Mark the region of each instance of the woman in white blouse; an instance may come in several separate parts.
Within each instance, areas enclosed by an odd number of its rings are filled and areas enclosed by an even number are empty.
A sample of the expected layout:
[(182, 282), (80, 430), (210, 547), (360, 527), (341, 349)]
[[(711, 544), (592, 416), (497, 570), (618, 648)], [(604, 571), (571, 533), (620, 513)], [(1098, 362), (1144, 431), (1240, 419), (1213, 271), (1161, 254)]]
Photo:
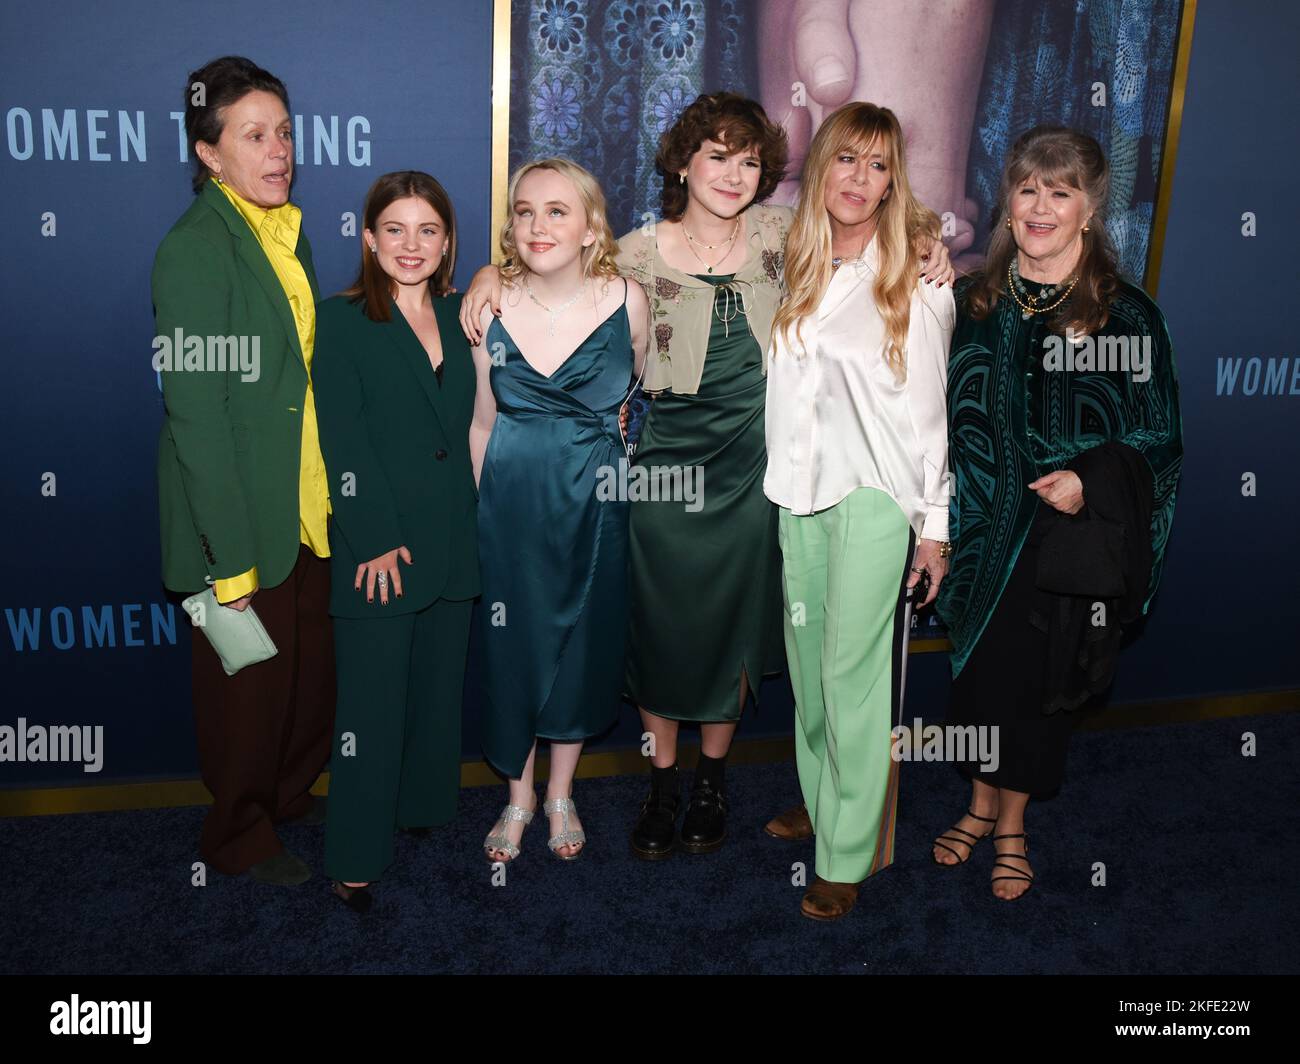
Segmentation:
[(775, 317), (767, 386), (767, 495), (779, 508), (779, 537), (784, 563), (785, 643), (797, 707), (796, 760), (805, 805), (775, 818), (768, 832), (787, 839), (816, 834), (816, 878), (803, 897), (801, 912), (814, 919), (836, 919), (853, 908), (861, 881), (892, 863), (898, 763), (891, 757), (891, 728), (902, 697), (910, 590), (920, 584), (932, 602), (946, 569), (948, 519), (946, 361), (956, 314), (951, 290), (917, 282), (916, 236), (937, 233), (939, 220), (913, 197), (905, 170), (901, 129), (892, 111), (859, 101), (842, 107), (822, 123), (810, 147), (797, 211), (786, 246), (785, 274), (789, 295)]

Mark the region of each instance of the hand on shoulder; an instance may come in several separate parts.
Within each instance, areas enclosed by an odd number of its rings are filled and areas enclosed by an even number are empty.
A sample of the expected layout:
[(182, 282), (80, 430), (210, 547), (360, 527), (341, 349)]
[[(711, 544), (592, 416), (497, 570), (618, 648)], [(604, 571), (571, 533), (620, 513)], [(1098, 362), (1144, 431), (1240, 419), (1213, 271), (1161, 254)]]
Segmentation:
[(944, 327), (950, 329), (955, 325), (956, 313), (956, 301), (952, 285), (945, 284), (941, 287), (918, 279), (916, 290), (923, 304), (939, 321)]

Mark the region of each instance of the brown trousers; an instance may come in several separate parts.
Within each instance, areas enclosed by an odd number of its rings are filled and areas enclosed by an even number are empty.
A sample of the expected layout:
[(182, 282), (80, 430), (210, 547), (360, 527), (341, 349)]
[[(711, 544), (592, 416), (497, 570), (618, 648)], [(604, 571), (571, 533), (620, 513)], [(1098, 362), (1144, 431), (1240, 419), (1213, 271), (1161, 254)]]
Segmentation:
[(328, 611), (330, 580), (328, 559), (317, 558), (303, 545), (289, 578), (276, 587), (257, 590), (251, 605), (279, 651), (276, 656), (228, 676), (200, 628), (193, 627), (192, 692), (201, 778), (215, 799), (200, 833), (201, 858), (220, 872), (234, 876), (284, 850), (274, 825), (303, 816), (311, 806), (310, 790), (329, 758), (335, 703), (335, 673), (332, 627)]

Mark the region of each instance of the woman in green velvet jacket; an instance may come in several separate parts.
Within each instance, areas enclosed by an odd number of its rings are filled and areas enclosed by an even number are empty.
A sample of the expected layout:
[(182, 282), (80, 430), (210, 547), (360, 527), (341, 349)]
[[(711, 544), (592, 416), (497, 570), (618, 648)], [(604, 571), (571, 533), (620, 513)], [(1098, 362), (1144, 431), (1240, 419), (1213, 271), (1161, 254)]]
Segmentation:
[(314, 373), (321, 439), (334, 504), (330, 536), (338, 695), (326, 840), (326, 865), (337, 895), (359, 912), (371, 905), (366, 885), (379, 878), (393, 858), (393, 832), (399, 828), (419, 834), (454, 817), (459, 787), (461, 701), (473, 597), (479, 593), (475, 488), (467, 444), (476, 382), (469, 347), (458, 325), (459, 296), (447, 295), (456, 254), (453, 206), (439, 182), (426, 174), (407, 170), (380, 177), (365, 201), (361, 269), (353, 288), (320, 304)]
[[(1112, 662), (1092, 671), (1070, 698), (1062, 697), (1062, 676), (1103, 645), (1112, 656), (1120, 641), (1116, 625), (1145, 613), (1157, 588), (1172, 518), (1182, 454), (1177, 378), (1168, 331), (1160, 310), (1142, 290), (1120, 279), (1103, 223), (1109, 173), (1100, 146), (1086, 135), (1058, 127), (1036, 127), (1012, 146), (1004, 171), (998, 221), (982, 274), (958, 283), (957, 319), (948, 368), (949, 463), (953, 478), (950, 532), (954, 550), (938, 604), (953, 643), (950, 724), (989, 729), (998, 757), (957, 766), (973, 785), (968, 814), (934, 843), (933, 860), (942, 865), (963, 864), (983, 836), (994, 837), (993, 894), (1012, 901), (1034, 881), (1025, 843), (1024, 814), (1030, 797), (1048, 797), (1060, 789), (1074, 716), (1067, 708), (1104, 691)], [(1130, 519), (1118, 535), (1128, 567), (1095, 564), (1078, 549), (1119, 511)], [(1046, 575), (1063, 565), (1084, 584), (1069, 595)], [(1108, 576), (1127, 581), (1121, 599), (1102, 589)]]

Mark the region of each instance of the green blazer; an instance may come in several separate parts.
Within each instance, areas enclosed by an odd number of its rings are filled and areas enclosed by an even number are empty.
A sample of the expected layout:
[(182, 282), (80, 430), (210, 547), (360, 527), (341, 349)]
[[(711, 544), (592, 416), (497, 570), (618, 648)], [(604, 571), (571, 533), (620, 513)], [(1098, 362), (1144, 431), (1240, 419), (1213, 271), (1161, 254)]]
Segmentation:
[[(476, 384), (470, 349), (458, 322), (460, 294), (433, 299), (444, 355), (442, 384), (438, 383), (426, 351), (393, 302), (389, 323), (371, 322), (360, 304), (338, 295), (319, 304), (312, 374), (321, 444), (329, 478), (333, 517), (330, 527), (331, 565), (331, 614), (343, 617), (383, 616), (422, 609), (437, 599), (466, 600), (479, 595), (476, 511), (477, 498), (468, 445)], [(355, 590), (356, 567), (404, 544), (411, 551), (412, 565), (399, 561), (404, 596), (397, 600), (390, 586), (389, 604), (367, 603), (365, 589)]]
[[(223, 372), (162, 366), (161, 379), (166, 415), (159, 440), (158, 473), (163, 579), (167, 588), (185, 593), (203, 589), (207, 579), (233, 578), (257, 566), (260, 587), (274, 587), (287, 578), (296, 561), (300, 540), (298, 490), (303, 411), (308, 377), (289, 301), (254, 233), (219, 188), (209, 182), (165, 237), (155, 257), (151, 283), (158, 338), (174, 341), (178, 328), (187, 339), (225, 337), (244, 338), (250, 352), (257, 341), (256, 379), (247, 380), (237, 365)], [(295, 251), (315, 294), (319, 294), (307, 237), (301, 234)], [(155, 347), (156, 366), (162, 349)]]

